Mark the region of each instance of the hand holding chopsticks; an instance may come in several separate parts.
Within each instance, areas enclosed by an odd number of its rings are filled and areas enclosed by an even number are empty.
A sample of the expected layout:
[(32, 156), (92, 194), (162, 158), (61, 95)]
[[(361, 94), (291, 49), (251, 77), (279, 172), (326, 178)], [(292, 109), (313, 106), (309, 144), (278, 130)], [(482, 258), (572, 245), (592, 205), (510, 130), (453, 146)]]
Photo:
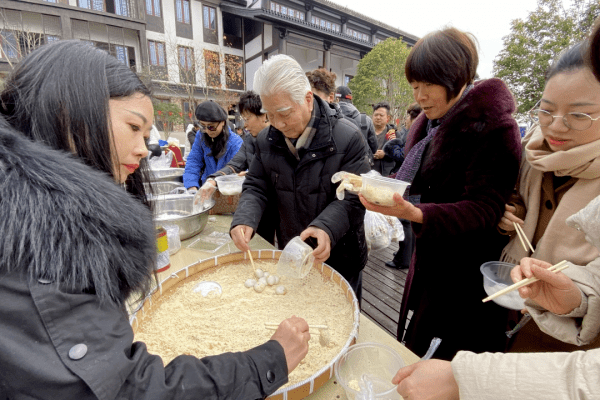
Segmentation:
[(527, 238), (527, 237), (519, 223), (513, 222), (513, 226), (514, 226), (518, 237), (525, 251), (528, 251), (530, 248), (532, 253), (535, 251), (532, 245)]
[[(256, 269), (255, 264), (254, 264), (251, 252), (250, 248), (249, 250), (248, 248), (247, 253), (250, 259), (252, 266), (254, 270)], [(242, 230), (242, 235), (245, 235), (245, 233), (243, 229)]]
[[(483, 302), (487, 302), (512, 291), (520, 288), (530, 284), (534, 282), (539, 281), (539, 279), (534, 277), (524, 279), (510, 286), (495, 293), (494, 294), (483, 299)], [(569, 267), (569, 264), (565, 261), (561, 261), (561, 262), (549, 268), (548, 267), (548, 271), (555, 273), (559, 272)]]

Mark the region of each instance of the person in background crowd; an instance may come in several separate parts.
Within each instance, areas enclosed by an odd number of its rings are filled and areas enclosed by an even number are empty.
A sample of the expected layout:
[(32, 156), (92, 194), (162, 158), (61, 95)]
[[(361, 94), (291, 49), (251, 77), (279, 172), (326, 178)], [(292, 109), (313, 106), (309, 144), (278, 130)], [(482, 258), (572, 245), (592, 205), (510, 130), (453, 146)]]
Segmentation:
[[(202, 194), (202, 198), (210, 197), (215, 191), (217, 187), (214, 177), (235, 174), (242, 176), (246, 174), (255, 156), (256, 138), (260, 132), (264, 130), (270, 126), (268, 119), (262, 108), (262, 103), (258, 94), (252, 91), (249, 91), (242, 94), (238, 104), (238, 108), (242, 118), (245, 122), (247, 128), (251, 135), (244, 136), (244, 142), (238, 152), (227, 165), (208, 177), (205, 184), (201, 188)], [(275, 244), (275, 229), (278, 217), (277, 212), (270, 207), (267, 207), (265, 212), (269, 216), (263, 216), (257, 229), (257, 233), (271, 244)]]
[(337, 185), (331, 182), (332, 175), (341, 170), (356, 174), (369, 172), (369, 165), (364, 156), (364, 144), (362, 136), (355, 125), (344, 118), (339, 111), (311, 92), (310, 84), (300, 65), (288, 55), (276, 55), (263, 63), (254, 76), (254, 88), (260, 95), (263, 108), (267, 113), (271, 126), (256, 138), (256, 155), (247, 174), (239, 204), (232, 221), (230, 234), (236, 246), (244, 252), (248, 250), (248, 244), (268, 206), (275, 205), (278, 213), (277, 230), (277, 242), (282, 249), (295, 235), (313, 243), (315, 262), (326, 262), (340, 273), (349, 283), (360, 299), (362, 283), (362, 271), (367, 261), (367, 250), (364, 229), (364, 209), (356, 195), (347, 194), (343, 200), (337, 200), (336, 191)]
[(241, 138), (230, 130), (227, 124), (227, 114), (221, 106), (212, 101), (205, 101), (197, 106), (195, 114), (203, 131), (198, 132), (193, 146), (188, 157), (183, 176), (183, 182), (186, 189), (197, 190), (205, 181), (207, 177), (225, 166), (239, 150), (243, 142)]
[(369, 148), (369, 159), (372, 166), (374, 161), (373, 156), (377, 151), (378, 144), (373, 123), (370, 117), (364, 113), (360, 113), (357, 108), (353, 105), (352, 94), (351, 90), (346, 86), (340, 86), (336, 88), (335, 98), (343, 114), (354, 121), (356, 125), (360, 128)]
[[(359, 127), (357, 128), (361, 128), (359, 121), (346, 114), (337, 103), (334, 103), (334, 95), (336, 74), (321, 68), (313, 71), (307, 72), (306, 75), (309, 81), (313, 93), (329, 103), (332, 106), (341, 110), (343, 116), (351, 121)], [(373, 161), (372, 154), (369, 148), (366, 140), (364, 141), (365, 147), (365, 156), (370, 164), (372, 165)]]
[(383, 150), (383, 148), (387, 141), (394, 139), (396, 136), (396, 130), (393, 125), (390, 124), (391, 116), (390, 112), (391, 110), (390, 105), (386, 102), (381, 102), (373, 105), (373, 121), (377, 143), (377, 150), (374, 154), (374, 164), (372, 169), (378, 172), (385, 177), (389, 176), (396, 163), (391, 157), (387, 156)]
[[(396, 161), (396, 165), (392, 171), (393, 176), (401, 166), (404, 160), (404, 149), (409, 130), (413, 122), (422, 111), (421, 107), (415, 102), (409, 106), (402, 129), (398, 132), (396, 138), (389, 141), (385, 144), (383, 149), (385, 154)], [(404, 240), (400, 242), (398, 251), (394, 253), (394, 259), (385, 263), (386, 267), (397, 269), (405, 269), (409, 268), (414, 248), (415, 238), (412, 229), (410, 221), (404, 219), (400, 219), (404, 232)]]
[(244, 123), (242, 119), (237, 125), (236, 123), (235, 131), (237, 135), (244, 139), (245, 135)]
[(404, 160), (404, 148), (410, 127), (415, 119), (422, 111), (421, 107), (415, 102), (408, 107), (406, 116), (404, 120), (404, 125), (400, 130), (396, 131), (396, 138), (392, 139), (385, 143), (383, 150), (385, 155), (393, 159), (396, 163), (390, 174), (395, 175)]
[[(502, 260), (516, 264), (523, 257), (529, 256), (555, 264), (566, 258), (583, 266), (598, 256), (598, 249), (586, 241), (583, 233), (570, 232), (566, 227), (565, 221), (570, 214), (582, 208), (600, 192), (600, 122), (595, 120), (600, 114), (600, 84), (584, 61), (583, 44), (579, 43), (561, 53), (546, 74), (546, 85), (538, 106), (530, 113), (536, 124), (523, 139), (523, 158), (520, 175), (515, 194), (508, 204), (498, 228), (511, 235), (511, 240), (503, 251)], [(509, 351), (525, 352), (534, 351), (573, 351), (580, 348), (562, 342), (546, 335), (534, 324), (526, 324), (513, 338)], [(525, 250), (517, 237), (513, 223), (522, 225), (523, 231), (536, 250), (532, 253)], [(588, 347), (593, 348), (600, 346), (600, 339)], [(513, 320), (518, 320), (519, 315), (513, 315)]]
[[(412, 125), (405, 151), (407, 157), (395, 178), (412, 183), (405, 193), (408, 201), (398, 194), (394, 195), (395, 206), (383, 207), (370, 203), (360, 194), (361, 200), (367, 209), (411, 221), (416, 238), (415, 248), (403, 295), (398, 337), (404, 339), (407, 347), (422, 358), (434, 336), (443, 340), (435, 356), (449, 361), (460, 350), (485, 351), (503, 351), (506, 344), (506, 326), (507, 310), (492, 302), (482, 303), (485, 294), (479, 269), (484, 262), (498, 259), (503, 243), (495, 228), (517, 179), (520, 157), (520, 138), (517, 124), (512, 115), (515, 110), (514, 98), (504, 83), (498, 78), (473, 82), (478, 63), (477, 48), (473, 36), (453, 28), (430, 33), (417, 42), (407, 57), (405, 72), (415, 99), (424, 110)], [(407, 320), (408, 310), (414, 310), (406, 332), (401, 336)]]
[(0, 228), (4, 234), (0, 239), (0, 338), (0, 398), (5, 399), (206, 399), (263, 399), (282, 385), (307, 352), (310, 335), (305, 320), (293, 317), (283, 322), (269, 341), (245, 352), (223, 354), (201, 359), (183, 354), (165, 366), (160, 357), (148, 353), (144, 343), (135, 342), (126, 309), (130, 301), (143, 298), (150, 292), (156, 254), (156, 235), (144, 189), (147, 149), (154, 113), (149, 90), (129, 67), (99, 48), (77, 41), (64, 40), (41, 46), (26, 56), (9, 76), (0, 95), (0, 197), (5, 207), (0, 208)]
[(200, 130), (200, 124), (197, 122), (192, 123), (194, 124), (189, 124), (186, 129), (186, 136), (188, 143), (188, 149), (187, 153), (189, 154), (194, 143), (196, 135)]
[(334, 72), (330, 72), (323, 68), (322, 68), (311, 71), (305, 73), (307, 77), (311, 86), (312, 92), (326, 102), (331, 103), (334, 101), (335, 97), (334, 98), (335, 82), (337, 76)]

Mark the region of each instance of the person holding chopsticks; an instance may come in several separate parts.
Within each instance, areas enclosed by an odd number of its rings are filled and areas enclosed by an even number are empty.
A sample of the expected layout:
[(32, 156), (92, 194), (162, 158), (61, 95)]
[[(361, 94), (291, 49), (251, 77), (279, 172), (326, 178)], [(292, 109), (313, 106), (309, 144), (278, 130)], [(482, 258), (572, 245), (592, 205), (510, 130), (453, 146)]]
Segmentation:
[[(466, 400), (520, 398), (560, 398), (581, 399), (596, 398), (600, 392), (600, 380), (595, 378), (600, 375), (600, 348), (591, 350), (566, 353), (546, 353), (476, 354), (469, 352), (459, 352), (452, 361), (430, 360), (414, 364), (400, 370), (393, 380), (401, 395), (412, 400), (459, 399)], [(584, 267), (573, 265), (563, 273), (549, 274), (545, 271), (550, 263), (529, 258), (523, 258), (518, 266), (512, 270), (512, 278), (516, 283), (523, 277), (536, 276), (540, 281), (519, 289), (521, 297), (530, 298), (525, 304), (535, 320), (548, 334), (577, 345), (591, 341), (600, 331), (600, 258), (596, 257)], [(600, 251), (600, 195), (579, 212), (567, 219), (567, 224), (582, 232), (586, 240)], [(600, 81), (600, 19), (598, 19), (588, 42), (587, 57), (596, 80)], [(571, 235), (576, 232), (570, 228)]]
[(160, 357), (149, 353), (144, 343), (135, 341), (126, 306), (152, 293), (157, 247), (155, 228), (145, 194), (147, 145), (152, 127), (154, 111), (149, 90), (129, 67), (101, 49), (77, 40), (60, 40), (37, 48), (23, 58), (6, 80), (0, 96), (0, 232), (0, 365), (0, 399), (75, 399), (79, 400), (148, 399), (264, 399), (288, 381), (288, 375), (308, 353), (309, 329), (305, 319), (293, 316), (283, 321), (268, 341), (246, 351), (198, 358), (182, 354), (166, 365)]
[(410, 129), (405, 150), (406, 158), (395, 178), (412, 183), (406, 200), (397, 194), (394, 198), (396, 205), (392, 207), (381, 207), (360, 198), (367, 209), (411, 221), (416, 240), (414, 252), (405, 287), (398, 330), (404, 329), (409, 309), (413, 313), (403, 338), (408, 348), (421, 357), (425, 354), (433, 337), (443, 339), (435, 357), (450, 360), (459, 350), (486, 351), (504, 351), (507, 310), (495, 304), (482, 304), (481, 300), (485, 295), (479, 268), (484, 262), (498, 259), (503, 244), (495, 229), (517, 179), (521, 152), (518, 126), (512, 115), (515, 110), (514, 98), (504, 83), (497, 78), (474, 82), (478, 59), (475, 38), (452, 27), (428, 34), (417, 42), (407, 58), (405, 71), (415, 99), (423, 110)]
[[(600, 375), (600, 348), (588, 351), (535, 353), (482, 354), (460, 351), (451, 362), (439, 360), (430, 360), (417, 363), (399, 370), (393, 381), (401, 395), (412, 400), (429, 399), (493, 400), (520, 398), (555, 399), (587, 399), (596, 398), (600, 392), (600, 380), (595, 378)], [(585, 266), (571, 265), (569, 269), (555, 274), (547, 271), (550, 264), (537, 259), (523, 258), (520, 263), (512, 272), (512, 278), (516, 283), (525, 277), (535, 277), (540, 280), (519, 289), (520, 295), (528, 300), (526, 306), (536, 322), (546, 333), (571, 344), (580, 345), (591, 342), (600, 333), (600, 256)], [(583, 232), (590, 244), (600, 250), (600, 195), (583, 209), (568, 219), (566, 224)], [(574, 229), (567, 228), (574, 234)]]
[[(520, 176), (516, 190), (499, 225), (501, 229), (510, 233), (513, 237), (502, 253), (502, 260), (517, 264), (521, 258), (530, 256), (553, 264), (565, 259), (583, 266), (599, 255), (598, 249), (586, 241), (583, 233), (567, 229), (566, 220), (569, 215), (581, 209), (600, 193), (600, 84), (584, 61), (584, 45), (580, 43), (562, 52), (546, 73), (546, 84), (542, 97), (530, 114), (536, 124), (523, 139), (523, 157)], [(559, 341), (541, 332), (535, 324), (527, 323), (513, 338), (509, 351), (524, 352), (551, 351), (574, 351), (580, 348)], [(521, 229), (536, 251), (526, 250), (515, 233), (515, 228)], [(586, 347), (595, 348), (600, 346), (600, 339)]]

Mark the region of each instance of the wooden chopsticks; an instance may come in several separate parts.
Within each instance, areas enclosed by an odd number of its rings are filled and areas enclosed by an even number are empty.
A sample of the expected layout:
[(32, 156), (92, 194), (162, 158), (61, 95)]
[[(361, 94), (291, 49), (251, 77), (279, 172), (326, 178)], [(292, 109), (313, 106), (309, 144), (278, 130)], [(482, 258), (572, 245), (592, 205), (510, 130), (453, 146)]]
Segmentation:
[[(280, 324), (279, 323), (269, 322), (265, 322), (264, 324), (266, 329), (277, 329)], [(310, 328), (317, 329), (328, 329), (328, 326), (326, 325), (308, 325), (310, 330)]]
[(527, 252), (530, 248), (532, 253), (535, 251), (533, 247), (527, 238), (519, 223), (513, 222), (516, 232), (522, 245), (526, 252)]
[[(490, 296), (489, 296), (482, 300), (483, 302), (487, 302), (512, 291), (528, 285), (539, 280), (538, 278), (533, 277), (531, 278), (524, 279), (508, 287), (497, 292)], [(557, 264), (547, 269), (555, 273), (556, 273), (561, 271), (569, 267), (569, 264), (563, 260)]]
[[(247, 251), (248, 255), (250, 259), (252, 267), (254, 270), (256, 269), (250, 249), (248, 250)], [(242, 235), (246, 236), (245, 235), (245, 232), (243, 228), (241, 229)]]

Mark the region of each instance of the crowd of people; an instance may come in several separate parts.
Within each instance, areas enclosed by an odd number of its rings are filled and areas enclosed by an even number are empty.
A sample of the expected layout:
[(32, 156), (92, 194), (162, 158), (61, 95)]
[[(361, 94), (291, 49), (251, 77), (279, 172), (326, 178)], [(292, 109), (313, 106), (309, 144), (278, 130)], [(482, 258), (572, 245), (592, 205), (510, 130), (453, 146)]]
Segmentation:
[[(453, 27), (423, 36), (411, 50), (404, 68), (415, 98), (400, 129), (394, 123), (389, 103), (374, 103), (372, 118), (354, 107), (351, 89), (335, 85), (337, 76), (324, 68), (306, 73), (291, 56), (277, 55), (265, 61), (253, 76), (253, 91), (242, 94), (238, 105), (242, 123), (231, 130), (226, 110), (213, 101), (202, 102), (195, 110), (196, 121), (186, 132), (191, 148), (182, 178), (186, 189), (210, 196), (216, 189), (215, 177), (236, 174), (247, 177), (229, 233), (238, 249), (245, 252), (255, 232), (282, 248), (296, 235), (311, 245), (316, 262), (326, 262), (347, 280), (360, 302), (367, 254), (364, 225), (365, 209), (399, 218), (406, 236), (389, 267), (409, 268), (399, 321), (398, 339), (421, 358), (434, 336), (443, 339), (435, 358), (400, 369), (393, 380), (399, 393), (407, 399), (591, 398), (600, 391), (597, 375), (600, 371), (600, 97), (600, 22), (588, 40), (563, 51), (548, 70), (542, 98), (530, 113), (534, 126), (522, 140), (513, 116), (516, 104), (510, 91), (500, 79), (475, 80), (478, 58), (476, 38)], [(0, 398), (153, 399), (157, 398), (260, 399), (276, 391), (308, 352), (309, 328), (305, 320), (294, 316), (283, 321), (268, 342), (247, 351), (201, 358), (182, 354), (167, 365), (134, 340), (124, 304), (133, 296), (146, 296), (150, 291), (157, 248), (151, 210), (147, 197), (149, 143), (154, 113), (150, 92), (134, 72), (106, 52), (82, 42), (65, 40), (39, 47), (24, 58), (8, 78), (0, 95), (0, 222), (2, 250), (0, 262)], [(493, 302), (484, 303), (479, 265), (500, 259), (513, 263), (512, 280), (535, 277), (540, 281), (518, 290), (534, 320), (509, 341), (504, 333), (517, 317)], [(339, 201), (331, 177), (340, 170), (359, 175), (370, 171), (411, 183), (404, 196), (394, 194), (394, 207), (370, 203), (362, 194), (348, 193)], [(514, 231), (518, 223), (536, 250), (523, 249)], [(571, 267), (560, 273), (550, 273), (547, 268), (565, 259)]]

